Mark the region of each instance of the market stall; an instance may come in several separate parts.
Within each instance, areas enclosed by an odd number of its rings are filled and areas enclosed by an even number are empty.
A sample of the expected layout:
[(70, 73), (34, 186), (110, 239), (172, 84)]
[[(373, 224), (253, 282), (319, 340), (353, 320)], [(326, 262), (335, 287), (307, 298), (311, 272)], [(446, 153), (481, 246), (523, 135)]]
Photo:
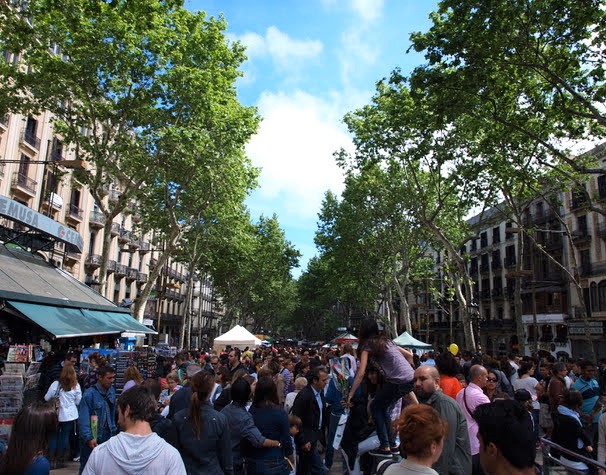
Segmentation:
[(213, 347), (217, 352), (228, 346), (243, 349), (246, 347), (255, 348), (261, 345), (262, 341), (245, 328), (239, 325), (236, 325), (227, 332), (214, 339)]

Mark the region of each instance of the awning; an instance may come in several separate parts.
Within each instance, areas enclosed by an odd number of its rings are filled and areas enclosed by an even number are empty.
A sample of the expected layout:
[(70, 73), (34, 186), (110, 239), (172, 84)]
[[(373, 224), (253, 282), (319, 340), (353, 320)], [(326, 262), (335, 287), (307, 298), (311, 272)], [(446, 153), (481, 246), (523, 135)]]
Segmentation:
[(107, 334), (113, 334), (117, 332), (114, 328), (107, 326), (101, 321), (95, 318), (86, 318), (80, 309), (65, 307), (60, 307), (13, 301), (8, 301), (9, 304), (44, 329), (53, 335), (58, 338), (100, 335)]
[(9, 304), (44, 329), (56, 337), (60, 338), (102, 335), (122, 333), (126, 331), (140, 333), (147, 333), (156, 334), (156, 332), (141, 324), (127, 313), (102, 311), (45, 305), (15, 301), (8, 301)]
[(98, 320), (103, 322), (115, 330), (114, 333), (121, 333), (125, 332), (149, 334), (157, 334), (157, 332), (142, 324), (128, 313), (81, 309), (85, 317)]

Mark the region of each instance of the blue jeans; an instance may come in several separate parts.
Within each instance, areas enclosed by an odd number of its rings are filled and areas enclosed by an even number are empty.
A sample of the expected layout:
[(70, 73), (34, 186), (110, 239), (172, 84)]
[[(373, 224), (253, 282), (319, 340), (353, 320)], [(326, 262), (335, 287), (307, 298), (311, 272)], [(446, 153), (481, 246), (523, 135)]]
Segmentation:
[(372, 403), (371, 411), (377, 433), (380, 443), (380, 448), (387, 448), (391, 446), (395, 446), (395, 434), (391, 434), (389, 408), (393, 403), (412, 390), (412, 383), (400, 384), (385, 382), (378, 390)]
[(76, 421), (67, 421), (65, 422), (60, 422), (59, 426), (49, 443), (49, 450), (55, 450), (59, 454), (69, 449), (69, 439), (70, 435), (74, 430), (74, 425)]
[(247, 475), (288, 475), (289, 471), (287, 463), (283, 458), (271, 458), (269, 459), (248, 459), (246, 465), (246, 471)]
[(298, 452), (299, 456), (299, 463), (297, 467), (297, 475), (325, 475), (325, 470), (323, 461), (317, 449), (317, 444), (312, 444), (312, 448), (310, 452), (306, 452), (302, 450)]
[(330, 469), (332, 466), (334, 455), (334, 450), (333, 445), (334, 439), (339, 421), (341, 416), (337, 415), (331, 413), (329, 423), (328, 431), (327, 444), (325, 453), (324, 462), (325, 466)]

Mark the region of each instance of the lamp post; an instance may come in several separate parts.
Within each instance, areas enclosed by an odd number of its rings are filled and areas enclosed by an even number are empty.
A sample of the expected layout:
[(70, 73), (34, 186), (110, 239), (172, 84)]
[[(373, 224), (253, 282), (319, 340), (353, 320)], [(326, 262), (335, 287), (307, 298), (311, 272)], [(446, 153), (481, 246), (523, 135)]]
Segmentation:
[(468, 305), (469, 317), (472, 323), (472, 326), (475, 330), (475, 334), (476, 350), (480, 353), (482, 352), (481, 339), (481, 333), (480, 329), (481, 323), (481, 317), (478, 304), (474, 301), (471, 301)]

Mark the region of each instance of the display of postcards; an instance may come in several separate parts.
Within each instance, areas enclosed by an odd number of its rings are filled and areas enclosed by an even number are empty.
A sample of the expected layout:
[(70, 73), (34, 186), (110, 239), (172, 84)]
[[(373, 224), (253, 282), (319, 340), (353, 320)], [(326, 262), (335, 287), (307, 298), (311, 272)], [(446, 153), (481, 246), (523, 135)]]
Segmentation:
[(5, 363), (4, 374), (7, 375), (24, 375), (26, 371), (25, 367), (26, 368), (24, 363), (7, 363), (9, 362)]
[(25, 363), (31, 360), (31, 345), (13, 345), (9, 347), (7, 358), (7, 362), (14, 362)]
[(35, 362), (40, 362), (44, 359), (45, 353), (41, 346), (34, 346), (33, 349), (32, 361)]
[(25, 385), (24, 386), (24, 390), (27, 390), (34, 389), (38, 388), (39, 382), (41, 375), (42, 374), (38, 373), (26, 377)]
[(23, 398), (22, 392), (5, 392), (3, 391), (0, 395), (0, 412), (3, 413), (15, 414), (21, 409)]
[(23, 376), (19, 375), (2, 375), (0, 378), (0, 387), (4, 393), (4, 391), (21, 391), (23, 388)]
[(3, 414), (0, 414), (0, 439), (4, 440), (8, 440), (12, 427), (13, 422), (11, 418), (9, 417), (3, 417), (2, 418)]
[(26, 377), (39, 373), (41, 365), (41, 362), (31, 362), (25, 374)]

